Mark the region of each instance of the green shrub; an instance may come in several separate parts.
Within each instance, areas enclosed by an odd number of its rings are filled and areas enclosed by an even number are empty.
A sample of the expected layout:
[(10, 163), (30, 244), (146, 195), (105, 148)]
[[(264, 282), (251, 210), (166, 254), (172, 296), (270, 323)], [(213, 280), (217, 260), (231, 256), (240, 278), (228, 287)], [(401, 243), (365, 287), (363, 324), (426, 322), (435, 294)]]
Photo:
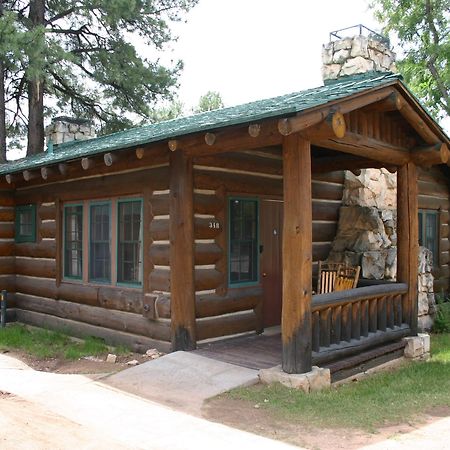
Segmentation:
[(450, 300), (448, 296), (440, 295), (436, 295), (436, 313), (433, 328), (433, 332), (438, 333), (446, 333), (450, 332)]

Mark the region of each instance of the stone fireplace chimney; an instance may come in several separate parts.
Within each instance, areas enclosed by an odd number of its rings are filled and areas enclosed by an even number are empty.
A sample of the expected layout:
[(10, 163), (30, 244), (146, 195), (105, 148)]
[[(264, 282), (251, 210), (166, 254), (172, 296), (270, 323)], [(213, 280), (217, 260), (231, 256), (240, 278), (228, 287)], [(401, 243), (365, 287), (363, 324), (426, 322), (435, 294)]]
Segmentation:
[(388, 39), (362, 25), (357, 25), (345, 29), (334, 31), (330, 33), (330, 42), (323, 47), (322, 58), (323, 65), (322, 70), (323, 79), (325, 83), (330, 80), (334, 80), (340, 77), (375, 71), (380, 72), (396, 72), (395, 59), (395, 54), (390, 50)]
[(78, 119), (62, 116), (53, 119), (50, 125), (45, 128), (45, 133), (47, 146), (49, 149), (49, 143), (56, 145), (76, 140), (84, 140), (91, 139), (96, 137), (96, 132), (92, 122), (86, 119)]

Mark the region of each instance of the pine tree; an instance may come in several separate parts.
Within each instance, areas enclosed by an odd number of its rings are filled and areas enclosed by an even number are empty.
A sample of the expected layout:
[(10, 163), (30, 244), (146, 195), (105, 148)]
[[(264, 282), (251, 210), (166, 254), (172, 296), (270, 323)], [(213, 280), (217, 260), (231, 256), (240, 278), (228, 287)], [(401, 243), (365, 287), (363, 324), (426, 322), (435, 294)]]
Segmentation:
[[(174, 38), (169, 27), (171, 22), (180, 20), (198, 0), (2, 0), (4, 16), (0, 18), (0, 35), (5, 26), (6, 18), (13, 21), (15, 44), (11, 46), (8, 55), (0, 42), (0, 62), (12, 66), (4, 68), (5, 92), (3, 97), (9, 119), (7, 125), (10, 134), (23, 132), (24, 127), (28, 126), (28, 155), (43, 151), (43, 132), (44, 114), (50, 112), (74, 115), (97, 120), (104, 133), (130, 127), (133, 123), (151, 118), (152, 108), (161, 100), (170, 99), (177, 82), (177, 78), (182, 66), (181, 60), (168, 67), (159, 62), (158, 55)], [(0, 123), (0, 146), (2, 132)], [(154, 56), (150, 58), (141, 54)]]

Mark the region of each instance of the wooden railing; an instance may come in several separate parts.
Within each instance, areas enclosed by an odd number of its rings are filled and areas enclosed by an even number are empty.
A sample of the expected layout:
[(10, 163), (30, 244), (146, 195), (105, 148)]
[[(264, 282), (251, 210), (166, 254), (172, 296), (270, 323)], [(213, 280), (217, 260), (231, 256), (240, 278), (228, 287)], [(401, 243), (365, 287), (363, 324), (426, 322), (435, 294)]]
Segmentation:
[(403, 283), (391, 283), (380, 285), (370, 286), (318, 295), (314, 295), (312, 299), (312, 340), (313, 360), (317, 364), (336, 358), (348, 356), (364, 348), (401, 338), (409, 333), (409, 321), (402, 309), (403, 298), (407, 292), (408, 286)]

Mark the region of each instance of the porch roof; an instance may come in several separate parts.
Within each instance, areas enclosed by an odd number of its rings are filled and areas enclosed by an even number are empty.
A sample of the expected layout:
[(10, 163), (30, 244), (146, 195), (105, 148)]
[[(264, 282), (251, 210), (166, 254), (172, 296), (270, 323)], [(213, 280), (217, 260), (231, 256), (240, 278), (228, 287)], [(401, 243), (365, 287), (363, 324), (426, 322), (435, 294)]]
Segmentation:
[(272, 98), (184, 117), (127, 130), (84, 141), (74, 141), (55, 146), (53, 153), (46, 152), (0, 165), (0, 175), (36, 168), (47, 165), (81, 158), (87, 156), (129, 148), (199, 132), (212, 130), (229, 126), (248, 123), (293, 114), (340, 100), (359, 93), (390, 84), (400, 83), (404, 88), (400, 74), (372, 72), (366, 74), (344, 77), (319, 87)]

